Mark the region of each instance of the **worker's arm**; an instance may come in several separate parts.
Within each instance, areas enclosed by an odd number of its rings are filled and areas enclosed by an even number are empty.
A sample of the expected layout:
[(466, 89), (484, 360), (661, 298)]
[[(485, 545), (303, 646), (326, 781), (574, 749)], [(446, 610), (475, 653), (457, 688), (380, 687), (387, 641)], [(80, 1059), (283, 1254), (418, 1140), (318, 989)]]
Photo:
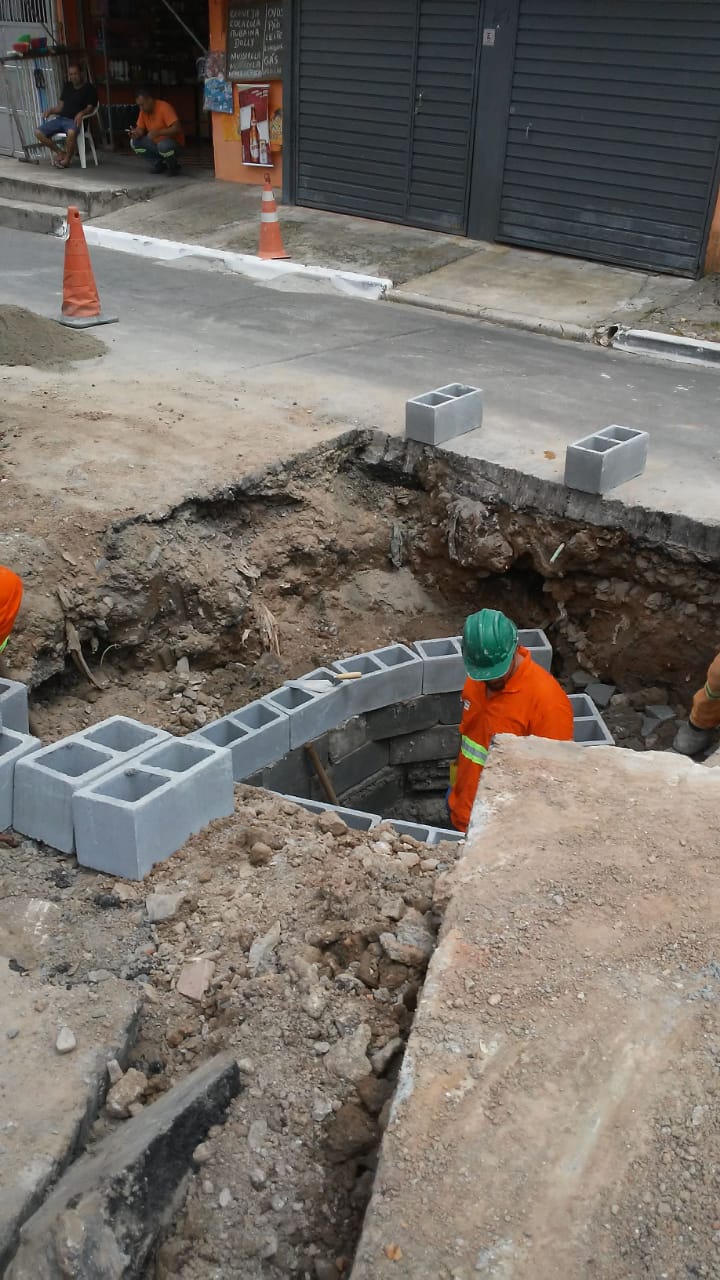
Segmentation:
[(97, 103), (89, 105), (76, 114), (74, 118), (76, 125), (81, 126), (83, 121), (86, 117), (91, 116), (96, 109)]
[(62, 101), (50, 107), (42, 113), (44, 119), (48, 119), (52, 117), (62, 114), (63, 106)]
[(143, 110), (140, 111), (135, 126), (131, 128), (127, 131), (131, 139), (137, 140), (147, 135), (147, 128)]
[(179, 121), (176, 117), (174, 120), (155, 129), (148, 132), (148, 137), (152, 142), (156, 141), (160, 138), (170, 138), (178, 136), (182, 130)]

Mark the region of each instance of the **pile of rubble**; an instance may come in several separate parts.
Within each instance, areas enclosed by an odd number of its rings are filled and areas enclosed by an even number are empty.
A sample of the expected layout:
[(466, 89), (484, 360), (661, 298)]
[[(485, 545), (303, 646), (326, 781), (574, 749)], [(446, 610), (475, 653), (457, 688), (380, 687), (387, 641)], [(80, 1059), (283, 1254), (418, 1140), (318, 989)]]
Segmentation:
[[(107, 1063), (107, 1099), (92, 1134), (92, 1149), (210, 1057), (228, 1049), (239, 1064), (243, 1088), (229, 1110), (226, 1124), (215, 1124), (194, 1152), (194, 1174), (185, 1210), (146, 1274), (162, 1280), (208, 1280), (211, 1276), (335, 1278), (348, 1268), (373, 1179), (377, 1152), (426, 965), (434, 947), (449, 871), (458, 857), (458, 845), (425, 846), (384, 826), (367, 833), (351, 832), (335, 814), (312, 815), (263, 792), (239, 787), (237, 813), (196, 837), (140, 886), (95, 875), (26, 844), (8, 852), (8, 880), (13, 893), (54, 900), (63, 923), (38, 967), (50, 1000), (68, 985), (102, 994), (103, 984), (120, 980), (143, 999), (139, 1035), (125, 1063)], [(83, 1048), (81, 1031), (62, 1013), (63, 1040), (52, 1048), (66, 1063)]]

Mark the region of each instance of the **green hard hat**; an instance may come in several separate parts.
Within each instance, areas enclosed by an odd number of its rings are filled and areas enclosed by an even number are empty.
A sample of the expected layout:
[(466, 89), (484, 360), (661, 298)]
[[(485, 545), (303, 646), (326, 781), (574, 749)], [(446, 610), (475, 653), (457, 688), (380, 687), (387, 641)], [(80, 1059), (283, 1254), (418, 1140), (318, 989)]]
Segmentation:
[(466, 618), (462, 640), (462, 656), (467, 673), (473, 680), (486, 681), (500, 679), (508, 673), (517, 648), (518, 634), (516, 625), (499, 610), (483, 609)]

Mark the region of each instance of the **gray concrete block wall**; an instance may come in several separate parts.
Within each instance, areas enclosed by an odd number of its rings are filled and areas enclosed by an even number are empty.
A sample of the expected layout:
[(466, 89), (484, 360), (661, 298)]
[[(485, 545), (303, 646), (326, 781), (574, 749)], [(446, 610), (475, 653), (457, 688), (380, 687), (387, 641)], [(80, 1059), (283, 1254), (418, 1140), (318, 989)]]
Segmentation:
[(647, 432), (614, 424), (604, 428), (569, 445), (566, 451), (564, 482), (567, 487), (594, 494), (602, 494), (625, 482), (638, 476), (644, 471), (647, 459), (649, 439)]
[(430, 445), (439, 445), (450, 439), (477, 429), (481, 426), (483, 411), (483, 393), (481, 389), (454, 382), (406, 401), (406, 438)]
[(415, 764), (423, 762), (442, 760), (452, 760), (456, 758), (460, 747), (460, 732), (454, 727), (437, 725), (420, 733), (404, 735), (393, 738), (390, 747), (390, 764)]
[(0, 725), (15, 732), (22, 734), (29, 734), (28, 690), (26, 685), (3, 677), (0, 681)]
[(66, 853), (74, 852), (74, 833), (72, 803), (74, 794), (153, 745), (171, 738), (167, 732), (149, 727), (126, 717), (115, 716), (23, 757), (16, 763), (13, 822), (16, 830)]
[(239, 782), (285, 756), (290, 749), (290, 720), (286, 713), (263, 699), (259, 699), (232, 713), (208, 724), (188, 735), (192, 738), (207, 741), (216, 746), (228, 748), (231, 752), (234, 781)]
[(39, 748), (41, 744), (37, 738), (2, 727), (0, 731), (0, 831), (4, 831), (13, 825), (14, 786), (16, 764), (23, 757)]
[(187, 839), (216, 819), (229, 816), (234, 811), (234, 797), (231, 752), (210, 743), (185, 738), (166, 742), (77, 792), (72, 799), (78, 862), (82, 865), (117, 876), (135, 880), (143, 879), (155, 864), (166, 859), (183, 846)]
[(335, 670), (342, 672), (361, 671), (361, 678), (346, 683), (348, 715), (363, 714), (380, 708), (392, 702), (403, 701), (417, 696), (422, 692), (423, 664), (419, 654), (407, 646), (398, 644), (343, 659), (333, 664)]
[[(345, 685), (335, 683), (334, 672), (327, 668), (319, 668), (300, 679), (286, 682), (282, 687), (267, 694), (264, 700), (289, 717), (290, 749), (295, 748), (314, 741), (330, 729), (334, 729), (347, 718), (348, 699)], [(319, 689), (322, 684), (327, 684), (326, 690)]]

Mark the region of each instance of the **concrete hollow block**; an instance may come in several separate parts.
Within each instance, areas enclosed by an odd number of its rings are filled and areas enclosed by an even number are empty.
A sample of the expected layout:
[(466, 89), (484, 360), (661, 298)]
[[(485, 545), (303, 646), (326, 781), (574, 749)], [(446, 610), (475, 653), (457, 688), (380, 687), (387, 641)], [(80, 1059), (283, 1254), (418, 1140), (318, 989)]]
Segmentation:
[(457, 843), (463, 842), (466, 839), (464, 834), (454, 829), (446, 829), (432, 828), (428, 844), (433, 845), (446, 841)]
[(3, 727), (0, 733), (0, 831), (5, 830), (13, 825), (13, 807), (15, 768), (17, 762), (24, 756), (34, 751), (42, 745), (38, 739)]
[(435, 694), (459, 692), (463, 687), (466, 677), (459, 636), (446, 638), (414, 642), (414, 647), (423, 662), (423, 694)]
[(483, 393), (481, 389), (458, 383), (453, 383), (415, 397), (406, 402), (406, 438), (430, 445), (437, 445), (455, 437), (477, 429), (481, 426), (483, 411)]
[(518, 631), (518, 643), (528, 649), (530, 656), (535, 663), (549, 672), (551, 669), (553, 652), (552, 645), (542, 629), (525, 629)]
[(266, 695), (266, 701), (289, 717), (290, 743), (291, 749), (313, 741), (329, 730), (337, 728), (347, 717), (347, 698), (344, 686), (336, 684), (333, 672), (327, 668), (320, 668), (298, 680), (286, 682), (284, 686)]
[(228, 750), (197, 741), (185, 740), (161, 745), (74, 794), (73, 805), (78, 863), (111, 875), (136, 880), (143, 879), (154, 865), (165, 860), (182, 847), (188, 838), (218, 818), (230, 816), (234, 808), (234, 800), (231, 756)]
[(17, 733), (24, 734), (29, 734), (28, 693), (27, 685), (0, 677), (0, 725)]
[(397, 644), (341, 660), (333, 664), (333, 669), (342, 672), (361, 671), (361, 677), (357, 680), (347, 682), (345, 686), (348, 702), (345, 715), (363, 714), (375, 710), (390, 703), (403, 701), (419, 696), (422, 691), (423, 663), (418, 653), (403, 644)]
[(584, 746), (605, 745), (615, 745), (614, 739), (591, 698), (585, 693), (569, 695), (573, 710), (574, 733), (573, 740), (577, 743)]
[(398, 835), (408, 835), (423, 843), (429, 843), (432, 828), (428, 826), (391, 818), (388, 818), (384, 820)]
[(74, 792), (91, 783), (109, 771), (118, 762), (118, 756), (108, 749), (91, 746), (75, 737), (42, 749), (18, 761), (15, 769), (14, 822), (16, 831), (70, 854), (74, 849), (74, 834), (72, 810), (72, 799)]
[(234, 781), (239, 782), (283, 758), (290, 751), (290, 721), (287, 714), (264, 700), (260, 699), (187, 735), (188, 739), (208, 741), (217, 746), (228, 747), (231, 753)]
[(78, 735), (84, 742), (102, 747), (106, 747), (115, 752), (125, 755), (134, 754), (143, 751), (161, 739), (167, 737), (167, 733), (122, 716), (113, 716)]
[(647, 432), (614, 424), (602, 429), (568, 446), (566, 454), (564, 482), (567, 487), (594, 494), (602, 494), (623, 483), (640, 475), (644, 471), (647, 459), (649, 436)]
[(18, 831), (64, 852), (71, 853), (74, 849), (72, 798), (74, 792), (92, 784), (96, 779), (152, 746), (171, 739), (167, 732), (123, 716), (114, 716), (78, 733), (44, 748), (23, 759), (21, 771), (16, 768), (15, 781), (14, 820)]
[(283, 798), (312, 813), (333, 812), (338, 814), (345, 822), (349, 828), (368, 832), (382, 820), (379, 815), (358, 811), (340, 806), (334, 806), (328, 803), (311, 800), (291, 795), (284, 795)]

